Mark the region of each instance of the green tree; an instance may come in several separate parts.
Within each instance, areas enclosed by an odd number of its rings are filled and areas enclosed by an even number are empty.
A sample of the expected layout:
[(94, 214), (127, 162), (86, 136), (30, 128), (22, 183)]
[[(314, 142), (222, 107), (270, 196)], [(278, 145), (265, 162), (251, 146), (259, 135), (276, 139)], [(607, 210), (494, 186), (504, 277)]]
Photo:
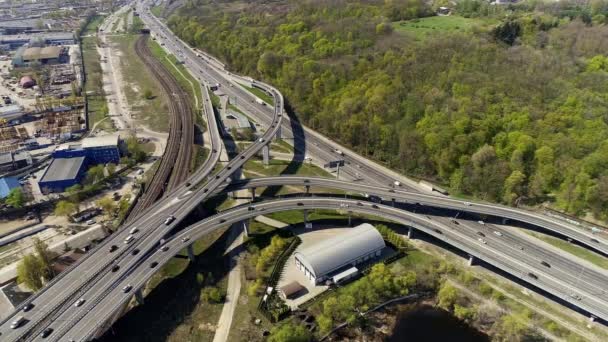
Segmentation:
[(83, 197), (81, 193), (83, 187), (79, 184), (75, 184), (75, 185), (68, 187), (65, 191), (68, 197), (69, 201), (77, 205), (78, 206)]
[(106, 166), (109, 176), (110, 175), (114, 174), (116, 171), (116, 164), (112, 163), (108, 163)]
[(21, 208), (25, 203), (25, 197), (21, 188), (19, 187), (18, 187), (11, 190), (5, 200), (5, 203), (10, 205), (14, 207), (15, 208)]
[(102, 208), (102, 209), (108, 218), (112, 217), (115, 212), (117, 207), (115, 202), (109, 197), (105, 197), (95, 202), (97, 206)]
[(221, 303), (224, 299), (224, 294), (216, 287), (205, 287), (202, 291), (201, 296), (203, 300), (204, 301), (208, 303)]
[(74, 213), (76, 212), (77, 208), (75, 204), (71, 202), (64, 200), (62, 200), (58, 202), (57, 203), (54, 210), (54, 214), (57, 216), (63, 216), (68, 217)]
[(154, 95), (152, 91), (148, 88), (146, 88), (143, 93), (143, 98), (147, 100), (150, 100), (154, 98)]
[(88, 169), (86, 176), (86, 183), (91, 184), (93, 184), (103, 179), (105, 175), (104, 172), (104, 166), (101, 164), (92, 167)]
[(44, 273), (47, 280), (51, 279), (55, 276), (54, 271), (52, 268), (52, 261), (55, 257), (55, 254), (49, 250), (48, 245), (43, 241), (38, 238), (34, 238), (33, 241), (34, 248), (36, 255), (39, 259), (41, 264), (45, 269)]
[(438, 298), (438, 305), (443, 308), (447, 310), (452, 310), (453, 305), (455, 304), (458, 299), (458, 292), (456, 288), (446, 281), (444, 282), (439, 291), (437, 296)]
[(44, 285), (45, 268), (39, 259), (34, 255), (31, 254), (24, 256), (17, 266), (17, 281), (26, 285), (26, 286), (34, 291), (41, 289)]
[(306, 327), (300, 324), (296, 324), (291, 322), (286, 323), (272, 329), (269, 337), (268, 338), (268, 342), (307, 342), (312, 341), (312, 336)]

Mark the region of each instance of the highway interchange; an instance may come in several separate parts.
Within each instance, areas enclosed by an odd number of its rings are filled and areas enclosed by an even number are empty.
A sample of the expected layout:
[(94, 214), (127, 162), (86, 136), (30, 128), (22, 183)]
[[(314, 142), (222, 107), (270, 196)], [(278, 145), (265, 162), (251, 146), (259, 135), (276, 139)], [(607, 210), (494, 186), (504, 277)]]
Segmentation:
[[(142, 19), (168, 50), (183, 59), (187, 68), (206, 85), (204, 91), (204, 112), (211, 134), (211, 155), (204, 165), (183, 184), (163, 197), (148, 210), (110, 237), (69, 270), (63, 273), (28, 301), (34, 304), (34, 308), (26, 313), (16, 311), (0, 325), (0, 338), (4, 341), (29, 340), (78, 341), (87, 340), (99, 334), (132, 297), (135, 290), (141, 288), (157, 269), (185, 247), (214, 230), (265, 213), (298, 209), (334, 209), (352, 213), (370, 214), (414, 227), (539, 288), (603, 320), (608, 320), (608, 300), (604, 290), (608, 277), (605, 271), (579, 263), (551, 250), (537, 246), (505, 229), (486, 223), (412, 213), (391, 205), (393, 199), (398, 203), (433, 207), (455, 212), (466, 212), (523, 222), (552, 231), (608, 255), (608, 244), (589, 233), (565, 223), (539, 214), (492, 204), (477, 203), (418, 193), (414, 184), (301, 126), (283, 115), (283, 98), (279, 91), (258, 81), (253, 83), (273, 95), (275, 106), (263, 106), (254, 102), (255, 97), (236, 83), (253, 81), (227, 72), (211, 58), (202, 58), (180, 41), (140, 3), (138, 9)], [(279, 130), (283, 138), (292, 139), (301, 156), (306, 155), (323, 162), (337, 159), (336, 148), (345, 151), (346, 164), (342, 171), (358, 182), (308, 177), (286, 176), (246, 180), (231, 179), (234, 173), (268, 144)], [(207, 218), (172, 235), (171, 231), (198, 205), (216, 194), (246, 188), (260, 188), (280, 185), (293, 185), (339, 189), (354, 194), (367, 194), (381, 197), (384, 204), (370, 202), (362, 199), (306, 197), (264, 201), (227, 210)], [(256, 142), (238, 155), (216, 173), (211, 174), (219, 160), (220, 139), (207, 90), (208, 84), (220, 84), (223, 92), (238, 99), (238, 106), (253, 116), (268, 129)], [(28, 322), (18, 329), (10, 329), (11, 320), (20, 315), (25, 316)], [(127, 244), (122, 243), (134, 226), (140, 230), (134, 242)], [(50, 326), (54, 331), (45, 339), (40, 339), (39, 334)], [(80, 307), (73, 306), (80, 297), (86, 300)], [(127, 284), (133, 287), (127, 294), (122, 291)], [(170, 224), (164, 223), (171, 214), (175, 218)], [(160, 249), (161, 239), (165, 239), (166, 250)], [(400, 179), (403, 187), (390, 186)], [(119, 247), (117, 251), (109, 252), (111, 244)], [(109, 271), (113, 265), (120, 265), (116, 272)], [(549, 262), (550, 267), (542, 265), (541, 261)]]

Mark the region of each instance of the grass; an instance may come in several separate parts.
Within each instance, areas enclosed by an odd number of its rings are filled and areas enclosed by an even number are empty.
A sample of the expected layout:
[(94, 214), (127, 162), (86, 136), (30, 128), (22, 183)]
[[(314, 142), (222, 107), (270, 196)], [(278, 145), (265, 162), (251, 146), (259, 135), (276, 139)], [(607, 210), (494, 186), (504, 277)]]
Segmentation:
[[(128, 34), (126, 35), (111, 37), (111, 42), (116, 45), (121, 54), (120, 63), (120, 69), (122, 73), (123, 81), (129, 85), (122, 87), (135, 118), (139, 121), (155, 131), (162, 132), (168, 132), (169, 128), (169, 122), (167, 100), (162, 95), (162, 89), (149, 72), (144, 64), (135, 52), (134, 47), (139, 35)], [(142, 94), (148, 89), (152, 92), (153, 99), (145, 99)]]
[(209, 149), (199, 145), (195, 145), (194, 148), (195, 148), (192, 160), (191, 161), (191, 170), (195, 170), (199, 168), (206, 161), (209, 154)]
[(94, 34), (96, 34), (98, 28), (105, 18), (104, 16), (98, 15), (93, 17), (84, 29), (82, 33), (83, 36)]
[(303, 163), (298, 163), (292, 166), (290, 161), (284, 160), (271, 159), (268, 166), (263, 165), (262, 161), (254, 159), (250, 159), (244, 166), (244, 171), (253, 171), (253, 173), (259, 173), (268, 176), (272, 175), (287, 174), (321, 177), (332, 177), (332, 175), (326, 171), (314, 165), (307, 162)]
[(164, 7), (163, 5), (159, 5), (157, 6), (153, 6), (150, 10), (153, 15), (160, 18), (164, 9)]
[(260, 89), (254, 87), (250, 87), (241, 83), (238, 83), (242, 86), (247, 90), (265, 102), (271, 105), (274, 105), (274, 99), (269, 95)]
[(525, 230), (523, 231), (545, 242), (550, 244), (555, 247), (563, 250), (582, 259), (586, 260), (604, 269), (608, 269), (608, 258), (602, 256), (588, 249), (568, 242), (561, 239)]
[(449, 32), (469, 32), (475, 28), (487, 29), (496, 22), (488, 19), (474, 18), (466, 18), (459, 16), (454, 15), (450, 16), (436, 16), (405, 21), (401, 21), (392, 23), (393, 27), (396, 32), (411, 34), (417, 39), (420, 40), (425, 38), (430, 35), (439, 34)]

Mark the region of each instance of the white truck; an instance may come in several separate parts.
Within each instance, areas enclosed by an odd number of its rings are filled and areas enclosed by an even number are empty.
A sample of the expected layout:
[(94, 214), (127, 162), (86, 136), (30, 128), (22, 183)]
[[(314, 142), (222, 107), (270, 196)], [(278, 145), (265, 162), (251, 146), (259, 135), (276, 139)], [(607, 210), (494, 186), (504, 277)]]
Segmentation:
[(265, 102), (262, 100), (258, 98), (256, 98), (256, 102), (261, 105), (265, 105)]

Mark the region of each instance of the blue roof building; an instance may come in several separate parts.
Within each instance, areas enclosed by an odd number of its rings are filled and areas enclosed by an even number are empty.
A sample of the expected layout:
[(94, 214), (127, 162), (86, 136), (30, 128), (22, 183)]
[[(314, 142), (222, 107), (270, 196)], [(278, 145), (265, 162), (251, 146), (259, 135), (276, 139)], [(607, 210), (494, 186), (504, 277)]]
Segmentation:
[(14, 177), (3, 177), (5, 178), (0, 178), (0, 198), (5, 198), (8, 196), (12, 189), (17, 188), (21, 187), (20, 186), (18, 179)]
[(87, 163), (84, 156), (79, 157), (65, 158), (55, 158), (48, 167), (39, 181), (39, 187), (43, 193), (54, 192), (64, 192), (66, 188), (79, 184), (85, 175)]

